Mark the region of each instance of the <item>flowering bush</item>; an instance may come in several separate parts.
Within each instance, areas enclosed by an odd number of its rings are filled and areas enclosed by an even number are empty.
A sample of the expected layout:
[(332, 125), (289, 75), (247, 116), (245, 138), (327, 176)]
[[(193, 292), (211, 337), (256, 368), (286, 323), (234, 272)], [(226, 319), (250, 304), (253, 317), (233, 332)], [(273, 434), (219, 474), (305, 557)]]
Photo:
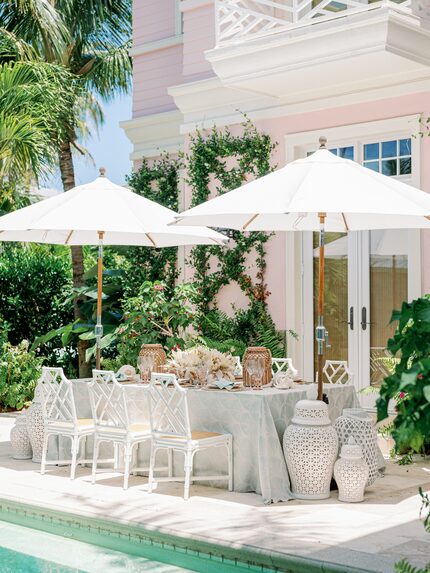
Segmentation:
[(388, 348), (393, 356), (399, 356), (394, 372), (383, 381), (380, 392), (380, 397), (377, 402), (378, 420), (384, 420), (388, 415), (388, 408), (390, 400), (395, 399), (397, 414), (393, 423), (394, 427), (392, 435), (399, 450), (409, 447), (416, 451), (421, 451), (430, 434), (430, 298), (424, 297), (402, 305), (402, 310), (393, 312), (392, 321), (398, 321), (398, 326), (393, 338), (388, 341)]
[(209, 376), (215, 379), (224, 378), (234, 381), (234, 374), (236, 362), (232, 355), (227, 353), (222, 353), (215, 349), (211, 349), (204, 346), (198, 346), (184, 351), (179, 349), (172, 350), (171, 357), (167, 364), (176, 372), (179, 377), (186, 378), (195, 379), (199, 377), (199, 368), (205, 363), (208, 367)]
[(118, 342), (118, 351), (122, 363), (135, 364), (142, 344), (149, 343), (161, 343), (167, 350), (183, 347), (185, 343), (184, 338), (186, 331), (195, 327), (196, 321), (196, 315), (193, 306), (197, 296), (197, 289), (191, 284), (182, 284), (175, 286), (173, 290), (168, 290), (165, 283), (145, 281), (142, 285), (137, 296), (129, 298), (124, 301), (124, 319), (116, 331)]

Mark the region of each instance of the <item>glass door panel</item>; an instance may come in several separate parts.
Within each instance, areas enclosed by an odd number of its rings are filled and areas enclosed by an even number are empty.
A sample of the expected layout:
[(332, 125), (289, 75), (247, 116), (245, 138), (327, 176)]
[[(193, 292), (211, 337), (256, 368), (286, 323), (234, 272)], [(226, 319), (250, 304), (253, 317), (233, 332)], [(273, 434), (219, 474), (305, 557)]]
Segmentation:
[(388, 375), (389, 362), (389, 354), (386, 348), (388, 339), (394, 334), (395, 324), (390, 324), (392, 311), (401, 307), (402, 302), (408, 300), (408, 230), (379, 230), (370, 232), (369, 258), (370, 314), (371, 319), (370, 328), (370, 385), (379, 387), (384, 377)]
[[(324, 323), (329, 335), (329, 340), (325, 352), (325, 360), (348, 360), (348, 236), (343, 233), (326, 233), (325, 260), (325, 280)], [(319, 263), (319, 233), (313, 233), (313, 303), (314, 331), (317, 324), (317, 307)], [(317, 348), (314, 340), (314, 372), (317, 372)]]

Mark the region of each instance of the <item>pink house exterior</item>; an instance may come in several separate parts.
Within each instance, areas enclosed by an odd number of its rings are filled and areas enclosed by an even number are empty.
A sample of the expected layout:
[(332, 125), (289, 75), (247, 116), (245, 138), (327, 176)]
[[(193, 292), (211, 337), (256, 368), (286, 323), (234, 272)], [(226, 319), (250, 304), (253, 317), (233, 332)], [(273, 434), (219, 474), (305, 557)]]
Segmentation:
[[(315, 150), (320, 135), (327, 136), (331, 150), (430, 192), (430, 137), (420, 135), (423, 120), (430, 116), (430, 17), (425, 0), (409, 0), (399, 3), (383, 0), (371, 3), (349, 0), (160, 0), (134, 0), (133, 58), (134, 64), (133, 118), (121, 123), (134, 147), (132, 158), (137, 164), (143, 156), (150, 158), (165, 150), (174, 153), (187, 148), (187, 138), (197, 128), (229, 126), (236, 131), (246, 112), (255, 125), (279, 143), (272, 161), (280, 166)], [(351, 233), (346, 237), (332, 236), (332, 266), (328, 265), (331, 306), (328, 328), (333, 333), (329, 358), (348, 361), (358, 388), (379, 382), (385, 342), (391, 331), (387, 325), (392, 307), (430, 291), (430, 233), (416, 231)], [(290, 341), (289, 354), (305, 379), (313, 376), (313, 335), (314, 247), (312, 233), (277, 233), (268, 246), (267, 283), (270, 291), (269, 308), (280, 329), (294, 329), (299, 339)], [(230, 285), (221, 293), (220, 306), (228, 311), (232, 301), (243, 303), (238, 285)], [(185, 208), (190, 198), (184, 188), (182, 203)], [(183, 269), (184, 279), (192, 271)]]

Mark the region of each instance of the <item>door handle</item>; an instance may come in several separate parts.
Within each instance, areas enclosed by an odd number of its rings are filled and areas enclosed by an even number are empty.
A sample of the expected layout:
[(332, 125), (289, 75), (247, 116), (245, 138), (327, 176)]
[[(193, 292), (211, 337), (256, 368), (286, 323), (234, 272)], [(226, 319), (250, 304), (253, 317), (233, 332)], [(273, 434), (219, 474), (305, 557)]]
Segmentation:
[(371, 325), (375, 323), (371, 322), (367, 322), (367, 309), (366, 307), (362, 307), (361, 314), (361, 326), (362, 330), (366, 330), (367, 329), (367, 325)]
[(352, 305), (349, 310), (349, 321), (340, 321), (349, 325), (351, 331), (352, 330), (354, 329), (354, 308)]

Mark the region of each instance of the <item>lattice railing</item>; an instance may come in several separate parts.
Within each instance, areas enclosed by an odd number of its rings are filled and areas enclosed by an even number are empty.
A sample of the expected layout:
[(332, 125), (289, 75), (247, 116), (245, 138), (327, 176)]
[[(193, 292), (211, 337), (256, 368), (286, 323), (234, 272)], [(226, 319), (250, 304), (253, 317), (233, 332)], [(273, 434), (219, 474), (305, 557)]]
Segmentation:
[(410, 12), (410, 6), (411, 0), (366, 0), (362, 1), (358, 0), (216, 0), (217, 38), (217, 45), (236, 43), (246, 39), (274, 33), (291, 28), (313, 24), (322, 20), (334, 19), (354, 13), (372, 10), (387, 6), (397, 10)]

